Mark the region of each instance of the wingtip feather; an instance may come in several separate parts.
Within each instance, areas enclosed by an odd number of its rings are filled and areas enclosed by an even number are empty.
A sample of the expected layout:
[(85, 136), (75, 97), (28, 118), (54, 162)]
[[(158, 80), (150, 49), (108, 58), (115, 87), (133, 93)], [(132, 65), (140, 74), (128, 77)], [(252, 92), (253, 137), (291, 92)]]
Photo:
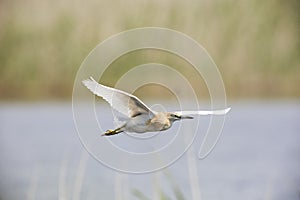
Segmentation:
[(231, 109), (231, 107), (229, 107), (225, 110), (225, 114), (229, 112)]
[(95, 81), (96, 82), (92, 76), (90, 76), (90, 80)]
[(82, 82), (86, 87), (88, 83), (93, 82), (94, 82), (98, 83), (93, 79), (94, 78), (90, 76), (88, 79), (82, 80)]

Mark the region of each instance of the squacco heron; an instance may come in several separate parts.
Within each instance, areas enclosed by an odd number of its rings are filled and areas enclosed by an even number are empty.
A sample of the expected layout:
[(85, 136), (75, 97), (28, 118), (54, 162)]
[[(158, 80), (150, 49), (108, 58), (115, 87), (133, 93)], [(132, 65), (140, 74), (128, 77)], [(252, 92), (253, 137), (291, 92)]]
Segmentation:
[(173, 122), (184, 119), (193, 119), (192, 115), (224, 115), (231, 109), (229, 108), (221, 110), (214, 110), (187, 111), (165, 112), (157, 112), (152, 110), (139, 99), (135, 96), (120, 90), (103, 85), (98, 83), (91, 77), (88, 79), (81, 82), (94, 94), (101, 97), (109, 103), (111, 107), (122, 114), (126, 116), (125, 123), (119, 127), (113, 130), (108, 130), (101, 136), (109, 136), (117, 134), (123, 132), (131, 132), (140, 133), (162, 131), (169, 129), (172, 125)]

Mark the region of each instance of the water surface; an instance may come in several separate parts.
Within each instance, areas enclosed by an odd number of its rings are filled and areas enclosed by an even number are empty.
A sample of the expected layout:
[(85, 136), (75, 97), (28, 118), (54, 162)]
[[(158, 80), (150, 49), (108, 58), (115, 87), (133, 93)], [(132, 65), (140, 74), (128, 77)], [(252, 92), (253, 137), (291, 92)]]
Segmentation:
[[(300, 189), (300, 103), (296, 101), (259, 101), (255, 102), (235, 102), (231, 104), (232, 108), (226, 119), (222, 135), (215, 149), (205, 160), (196, 159), (197, 151), (203, 135), (198, 138), (193, 148), (170, 167), (156, 173), (137, 175), (131, 175), (119, 173), (104, 166), (87, 154), (80, 141), (74, 125), (71, 104), (67, 103), (12, 104), (6, 103), (0, 104), (0, 199), (54, 199), (141, 199), (143, 195), (150, 199), (159, 199), (162, 195), (176, 200), (181, 194), (186, 199), (196, 198), (213, 200), (222, 199), (299, 199)], [(111, 117), (100, 118), (107, 128), (112, 128)], [(110, 109), (104, 104), (100, 115), (111, 115)], [(204, 127), (208, 126), (209, 118), (203, 117), (200, 122)], [(170, 134), (179, 127), (175, 125), (165, 134)]]

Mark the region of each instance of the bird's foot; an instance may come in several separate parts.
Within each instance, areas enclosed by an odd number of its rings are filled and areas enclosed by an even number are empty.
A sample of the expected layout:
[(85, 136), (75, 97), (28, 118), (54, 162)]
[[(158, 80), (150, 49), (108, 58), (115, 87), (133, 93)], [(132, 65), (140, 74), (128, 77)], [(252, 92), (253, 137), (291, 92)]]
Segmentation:
[(116, 130), (108, 130), (100, 136), (109, 136), (117, 134), (121, 132), (124, 132), (119, 129), (114, 129)]
[(114, 134), (114, 130), (107, 130), (106, 132), (101, 135), (102, 136), (106, 136), (113, 135)]

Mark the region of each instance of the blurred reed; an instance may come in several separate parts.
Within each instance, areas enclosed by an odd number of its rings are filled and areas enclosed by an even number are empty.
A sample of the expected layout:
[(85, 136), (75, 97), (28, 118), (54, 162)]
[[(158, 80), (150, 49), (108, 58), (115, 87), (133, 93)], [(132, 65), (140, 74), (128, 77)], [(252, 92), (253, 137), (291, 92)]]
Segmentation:
[[(88, 2), (65, 0), (43, 0), (16, 1), (2, 0), (0, 6), (0, 100), (27, 100), (70, 99), (74, 78), (81, 63), (90, 51), (99, 43), (112, 35), (128, 29), (147, 26), (154, 26), (170, 28), (180, 31), (192, 37), (206, 48), (218, 66), (223, 76), (227, 90), (228, 98), (300, 97), (300, 60), (299, 54), (300, 46), (299, 1), (295, 0), (285, 1), (280, 0), (268, 1), (247, 1), (219, 0), (213, 1), (205, 0), (173, 1), (169, 0), (161, 1), (157, 0), (149, 1), (144, 0), (138, 1), (99, 1), (93, 0)], [(147, 61), (161, 62), (181, 69), (191, 80), (194, 85), (198, 81), (193, 79), (191, 66), (183, 68), (179, 64), (188, 65), (183, 61), (171, 55), (166, 55), (147, 51), (130, 55), (115, 62), (119, 66), (124, 66), (121, 71), (113, 67), (107, 71), (103, 82), (113, 84), (122, 73), (137, 64)], [(147, 91), (147, 94), (155, 95), (155, 91)]]

